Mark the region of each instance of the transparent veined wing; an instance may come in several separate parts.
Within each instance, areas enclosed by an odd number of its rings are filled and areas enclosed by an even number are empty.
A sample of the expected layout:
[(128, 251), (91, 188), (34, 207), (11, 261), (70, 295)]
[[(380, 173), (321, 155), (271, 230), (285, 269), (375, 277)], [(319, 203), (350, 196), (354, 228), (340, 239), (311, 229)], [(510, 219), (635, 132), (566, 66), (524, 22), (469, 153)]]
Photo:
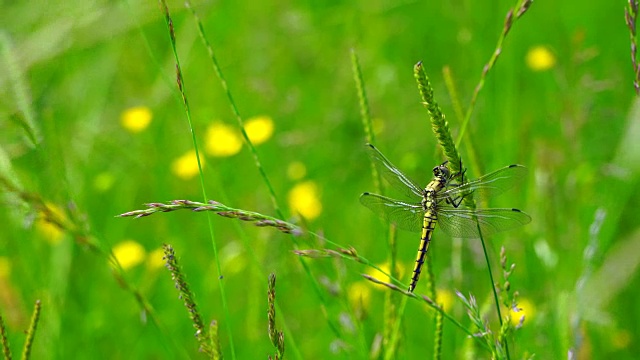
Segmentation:
[(422, 188), (397, 168), (372, 144), (366, 144), (367, 152), (373, 161), (376, 167), (383, 177), (390, 185), (404, 194), (409, 198), (417, 197), (422, 198)]
[(509, 230), (526, 224), (531, 221), (531, 217), (527, 214), (517, 209), (507, 208), (495, 208), (477, 209), (473, 210), (462, 206), (457, 208), (449, 205), (445, 205), (437, 210), (438, 217), (437, 222), (443, 231), (452, 237), (467, 238), (479, 238), (478, 223), (483, 236), (488, 236), (503, 231)]
[(524, 166), (518, 165), (510, 165), (483, 176), (474, 180), (438, 193), (437, 198), (458, 199), (466, 194), (473, 192), (474, 199), (482, 198), (486, 199), (490, 197), (498, 195), (510, 189), (524, 178), (527, 174), (527, 170)]
[(413, 204), (393, 199), (373, 193), (363, 193), (360, 197), (360, 202), (376, 214), (389, 222), (396, 224), (399, 228), (410, 231), (417, 232), (421, 231), (423, 223), (424, 210), (420, 204)]

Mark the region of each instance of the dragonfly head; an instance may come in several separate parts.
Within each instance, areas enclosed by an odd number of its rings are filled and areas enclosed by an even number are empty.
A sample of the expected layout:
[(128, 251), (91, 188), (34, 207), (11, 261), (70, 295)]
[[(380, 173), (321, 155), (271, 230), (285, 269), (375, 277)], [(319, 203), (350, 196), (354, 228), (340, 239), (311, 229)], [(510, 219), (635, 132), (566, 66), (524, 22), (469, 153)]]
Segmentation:
[(441, 179), (448, 179), (450, 176), (450, 172), (448, 168), (446, 166), (446, 162), (442, 164), (433, 168), (433, 172), (435, 177)]

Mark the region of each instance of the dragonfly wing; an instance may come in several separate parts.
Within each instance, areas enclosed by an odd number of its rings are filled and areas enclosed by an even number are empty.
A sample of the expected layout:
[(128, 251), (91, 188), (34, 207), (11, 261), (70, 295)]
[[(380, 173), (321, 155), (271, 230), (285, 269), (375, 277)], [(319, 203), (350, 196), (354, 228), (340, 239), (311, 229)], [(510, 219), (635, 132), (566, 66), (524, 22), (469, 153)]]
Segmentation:
[(484, 237), (503, 231), (513, 229), (531, 222), (531, 217), (525, 213), (517, 209), (507, 208), (470, 209), (461, 207), (457, 208), (447, 207), (438, 210), (438, 223), (442, 230), (453, 237), (468, 238), (479, 238), (478, 225)]
[(485, 175), (477, 179), (449, 189), (438, 194), (438, 197), (445, 197), (449, 199), (458, 199), (463, 196), (472, 192), (474, 197), (487, 198), (498, 195), (510, 189), (516, 184), (520, 182), (527, 174), (527, 169), (521, 165), (511, 165)]
[(415, 196), (422, 198), (422, 189), (413, 181), (395, 166), (372, 144), (366, 144), (367, 152), (373, 161), (378, 170), (389, 183), (393, 187), (400, 191), (404, 194), (411, 198)]
[(423, 222), (424, 211), (420, 204), (412, 204), (396, 200), (376, 194), (368, 193), (363, 193), (360, 197), (360, 202), (379, 216), (405, 230), (416, 232), (421, 231)]

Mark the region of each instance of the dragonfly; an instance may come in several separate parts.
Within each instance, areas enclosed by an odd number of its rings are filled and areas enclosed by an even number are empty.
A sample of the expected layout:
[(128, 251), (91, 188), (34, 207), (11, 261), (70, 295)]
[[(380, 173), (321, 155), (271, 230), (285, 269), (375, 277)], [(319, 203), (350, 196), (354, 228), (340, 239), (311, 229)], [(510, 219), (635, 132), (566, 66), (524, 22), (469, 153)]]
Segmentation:
[(423, 189), (396, 167), (372, 144), (366, 144), (367, 151), (381, 175), (390, 185), (403, 193), (407, 200), (398, 200), (365, 191), (360, 197), (360, 202), (376, 214), (402, 229), (414, 232), (421, 232), (421, 239), (408, 292), (413, 292), (418, 282), (436, 224), (451, 237), (464, 238), (479, 238), (480, 234), (487, 236), (524, 225), (531, 221), (531, 217), (518, 209), (510, 208), (470, 208), (462, 201), (471, 194), (484, 198), (498, 195), (511, 188), (526, 176), (526, 168), (521, 165), (510, 165), (465, 183), (463, 170), (458, 173), (451, 173), (445, 162), (433, 168), (433, 178)]

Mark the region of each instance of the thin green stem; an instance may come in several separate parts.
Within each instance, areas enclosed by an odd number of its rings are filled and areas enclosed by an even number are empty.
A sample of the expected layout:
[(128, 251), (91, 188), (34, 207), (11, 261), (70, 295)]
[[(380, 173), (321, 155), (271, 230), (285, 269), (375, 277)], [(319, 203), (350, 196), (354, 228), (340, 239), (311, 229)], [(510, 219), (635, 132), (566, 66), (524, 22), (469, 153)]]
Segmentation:
[[(484, 241), (482, 233), (480, 229), (479, 223), (477, 223), (479, 233), (484, 255), (490, 281), (493, 295), (496, 306), (496, 309), (500, 325), (502, 326), (503, 323), (500, 304), (495, 284), (492, 271), (490, 259), (489, 259), (485, 241)], [(509, 355), (508, 346), (505, 341), (505, 348), (507, 353), (507, 357), (509, 360)]]
[[(192, 122), (190, 109), (185, 90), (185, 85), (182, 73), (179, 57), (177, 51), (175, 33), (173, 22), (170, 15), (166, 0), (160, 0), (160, 4), (164, 14), (170, 37), (170, 41), (176, 65), (176, 79), (179, 91), (180, 91), (184, 108), (191, 133), (195, 151), (203, 197), (205, 202), (208, 200), (205, 187), (201, 161), (195, 131)], [(223, 309), (225, 316), (232, 359), (236, 358), (231, 326), (230, 315), (228, 308), (226, 296), (218, 250), (213, 224), (210, 216), (207, 215), (208, 226), (216, 265), (218, 283)]]
[(36, 331), (40, 316), (41, 308), (41, 301), (37, 300), (35, 303), (34, 308), (32, 315), (31, 320), (27, 333), (27, 337), (24, 344), (22, 356), (22, 360), (26, 360), (29, 359), (35, 336)]
[(512, 27), (513, 23), (526, 13), (533, 1), (534, 0), (517, 0), (516, 5), (507, 12), (507, 13), (502, 31), (497, 41), (496, 47), (489, 60), (484, 66), (479, 80), (474, 90), (461, 127), (456, 142), (457, 146), (461, 143), (462, 139), (465, 135), (469, 123), (476, 104), (479, 93), (483, 88), (488, 74), (497, 61), (502, 51), (502, 45), (505, 39)]
[[(249, 148), (260, 174), (268, 189), (274, 210), (279, 218), (284, 218), (284, 215), (279, 205), (273, 188), (264, 168), (262, 166), (257, 152), (254, 146), (245, 130), (244, 122), (236, 105), (226, 80), (222, 72), (212, 47), (209, 42), (205, 34), (203, 25), (194, 9), (188, 0), (185, 3), (186, 7), (190, 9), (197, 25), (200, 38), (207, 50), (214, 70), (228, 99), (231, 109), (237, 121), (241, 133), (245, 142)], [(301, 259), (299, 259), (300, 263), (308, 277), (317, 297), (323, 305), (327, 305), (327, 301), (317, 280), (311, 273), (310, 269), (306, 263)], [(326, 319), (334, 333), (337, 337), (342, 338), (337, 326), (328, 316)], [(298, 245), (297, 240), (292, 235), (291, 239), (296, 249)]]
[[(314, 258), (333, 257), (337, 257), (359, 262), (377, 270), (388, 277), (393, 281), (399, 284), (404, 288), (407, 288), (407, 285), (402, 283), (385, 271), (365, 258), (359, 256), (354, 248), (346, 249), (340, 247), (338, 251), (325, 249), (323, 250), (301, 250), (295, 251), (296, 254)], [(452, 317), (443, 311), (444, 310), (426, 295), (420, 296), (401, 289), (396, 285), (379, 280), (371, 276), (365, 274), (361, 274), (364, 278), (375, 283), (383, 285), (408, 297), (415, 298), (421, 298), (426, 304), (442, 314), (442, 316), (451, 322), (470, 336), (475, 338), (482, 346), (489, 350), (485, 343), (474, 337), (473, 332), (465, 327)], [(394, 353), (393, 350), (399, 339), (401, 320), (395, 322), (395, 327), (391, 334), (390, 341), (385, 358), (393, 358)], [(400, 305), (398, 313), (403, 314), (406, 307), (406, 298), (404, 298)], [(327, 240), (326, 242), (337, 246), (337, 244)]]
[[(397, 348), (398, 341), (393, 342), (393, 337), (396, 336), (395, 331), (398, 327), (397, 325), (401, 322), (405, 307), (401, 304), (399, 308), (392, 292), (386, 292), (384, 300), (384, 319), (383, 340), (383, 344), (385, 347), (385, 353), (389, 354), (390, 351), (394, 353)], [(389, 266), (389, 273), (390, 278), (395, 278), (398, 276), (397, 271), (397, 229), (395, 225), (391, 224), (389, 227)]]
[(398, 357), (397, 350), (399, 345), (401, 330), (401, 326), (403, 317), (400, 315), (404, 314), (408, 300), (408, 297), (402, 297), (402, 299), (399, 306), (397, 319), (393, 324), (393, 329), (392, 329), (388, 343), (385, 349), (385, 355), (383, 359), (388, 360), (394, 359)]
[(639, 0), (628, 0), (627, 5), (625, 9), (625, 22), (629, 30), (630, 36), (630, 42), (631, 58), (634, 74), (634, 87), (637, 95), (640, 95), (640, 64), (637, 57), (637, 33), (636, 24), (639, 4)]
[[(450, 97), (456, 119), (458, 124), (464, 123), (465, 115), (453, 78), (450, 67), (443, 67), (443, 76), (444, 82)], [(479, 162), (477, 151), (475, 151), (474, 141), (473, 137), (467, 136), (466, 135), (464, 144), (469, 160), (469, 162), (474, 169), (481, 169), (480, 160)], [(460, 146), (460, 137), (455, 145)]]
[[(424, 264), (426, 269), (427, 277), (427, 296), (432, 299), (437, 303), (437, 296), (435, 282), (435, 278), (433, 270), (432, 262), (432, 258), (428, 256)], [(442, 336), (442, 315), (437, 311), (435, 315), (436, 318), (434, 330), (434, 359), (439, 359), (441, 350)]]
[(434, 352), (433, 356), (434, 360), (438, 360), (442, 357), (442, 353), (443, 325), (443, 314), (439, 312), (436, 312), (435, 327), (434, 348)]
[[(508, 11), (505, 20), (502, 32), (497, 41), (496, 47), (489, 60), (484, 67), (477, 85), (472, 95), (469, 106), (467, 109), (456, 144), (460, 144), (466, 133), (466, 130), (471, 118), (478, 96), (484, 85), (487, 75), (497, 61), (502, 51), (503, 42), (510, 31), (514, 22), (523, 16), (529, 8), (533, 1), (531, 0), (518, 0), (515, 6)], [(495, 302), (495, 305), (501, 327), (503, 323), (499, 302), (491, 267), (485, 242), (480, 231), (480, 237), (486, 262), (492, 290)], [(511, 359), (508, 344), (505, 340), (505, 350), (507, 359)]]
[(371, 276), (365, 274), (361, 274), (364, 278), (374, 283), (378, 284), (383, 285), (410, 298), (419, 299), (426, 303), (430, 307), (442, 314), (443, 317), (448, 320), (476, 341), (480, 345), (487, 350), (491, 351), (490, 350), (489, 346), (478, 337), (472, 331), (465, 327), (459, 322), (450, 315), (445, 312), (439, 305), (435, 303), (432, 299), (425, 295), (418, 295), (414, 293), (404, 290), (397, 286), (393, 284), (382, 281)]
[[(502, 318), (496, 289), (493, 277), (491, 264), (489, 260), (486, 244), (484, 240), (478, 224), (478, 228), (480, 236), (480, 240), (483, 248), (483, 252), (487, 266), (489, 278), (492, 285), (492, 291), (500, 324), (502, 327)], [(457, 91), (455, 91), (455, 87), (451, 78), (448, 68), (444, 73), (445, 82), (452, 98), (453, 103), (458, 105), (454, 105), (454, 110), (457, 116), (460, 117), (462, 113), (462, 108), (459, 101), (457, 99)], [(477, 167), (479, 167), (479, 163), (475, 151), (473, 151), (472, 138), (467, 136), (465, 143), (470, 150), (469, 152), (473, 164)], [(508, 346), (505, 346), (506, 353), (508, 359), (509, 355)], [(472, 199), (473, 194), (469, 194), (468, 198)], [(460, 256), (459, 251), (457, 251), (457, 256)], [(459, 138), (457, 144), (462, 138)], [(475, 206), (475, 200), (474, 202), (474, 208)]]
[(269, 192), (273, 207), (277, 215), (282, 218), (283, 214), (280, 209), (275, 192), (267, 175), (262, 165), (255, 147), (249, 137), (245, 129), (244, 121), (234, 100), (226, 80), (219, 65), (212, 47), (205, 34), (203, 25), (189, 0), (187, 0), (184, 5), (191, 10), (197, 25), (200, 38), (207, 50), (215, 73), (218, 78), (228, 100), (231, 109), (237, 121), (238, 126), (243, 138), (251, 153), (255, 164), (259, 171), (262, 178), (266, 185)]
[(9, 343), (7, 336), (7, 334), (4, 322), (2, 315), (0, 313), (0, 343), (2, 346), (2, 351), (4, 356), (6, 360), (11, 360), (12, 358)]
[[(252, 222), (254, 226), (265, 227), (273, 227), (277, 230), (297, 236), (304, 232), (301, 228), (291, 223), (255, 212), (248, 212), (241, 209), (236, 209), (227, 207), (222, 216), (236, 219), (247, 222)], [(256, 245), (251, 241), (256, 240), (248, 235), (241, 222), (235, 221), (233, 223), (247, 253), (251, 259), (250, 263), (256, 268), (259, 273), (258, 278), (263, 279), (268, 276), (268, 272), (263, 268), (256, 252)], [(304, 359), (296, 343), (295, 333), (290, 330), (286, 317), (282, 317), (281, 325), (286, 336), (287, 347), (289, 356), (296, 359)], [(220, 186), (214, 186), (219, 190), (218, 193), (224, 201), (228, 200), (224, 187)], [(279, 299), (274, 299), (276, 312), (283, 313), (279, 305)], [(213, 204), (223, 205), (210, 200), (208, 204), (201, 204), (206, 206)], [(204, 208), (200, 211), (208, 211), (213, 209)], [(310, 233), (312, 235), (318, 237), (318, 234)], [(197, 211), (193, 207), (191, 211)], [(267, 289), (266, 285), (262, 290)], [(258, 283), (263, 284), (263, 280)], [(187, 202), (185, 200), (178, 202)], [(237, 214), (233, 216), (229, 215)]]
[[(357, 54), (353, 48), (351, 52), (352, 69), (356, 86), (356, 90), (358, 94), (362, 125), (365, 133), (365, 142), (370, 144), (375, 143), (375, 134), (368, 104), (364, 82)], [(392, 292), (385, 293), (383, 316), (384, 320), (383, 338), (382, 342), (385, 347), (391, 344), (393, 352), (395, 352), (395, 346), (391, 340), (391, 335), (396, 327), (395, 324), (399, 323), (401, 314), (397, 309), (397, 305)], [(390, 265), (390, 274), (397, 277), (396, 264), (397, 244), (396, 227), (392, 223), (389, 227), (388, 245), (389, 251), (388, 261)], [(380, 175), (372, 158), (370, 161), (370, 165), (375, 192), (383, 194)], [(385, 353), (389, 354), (390, 349), (386, 348)]]

